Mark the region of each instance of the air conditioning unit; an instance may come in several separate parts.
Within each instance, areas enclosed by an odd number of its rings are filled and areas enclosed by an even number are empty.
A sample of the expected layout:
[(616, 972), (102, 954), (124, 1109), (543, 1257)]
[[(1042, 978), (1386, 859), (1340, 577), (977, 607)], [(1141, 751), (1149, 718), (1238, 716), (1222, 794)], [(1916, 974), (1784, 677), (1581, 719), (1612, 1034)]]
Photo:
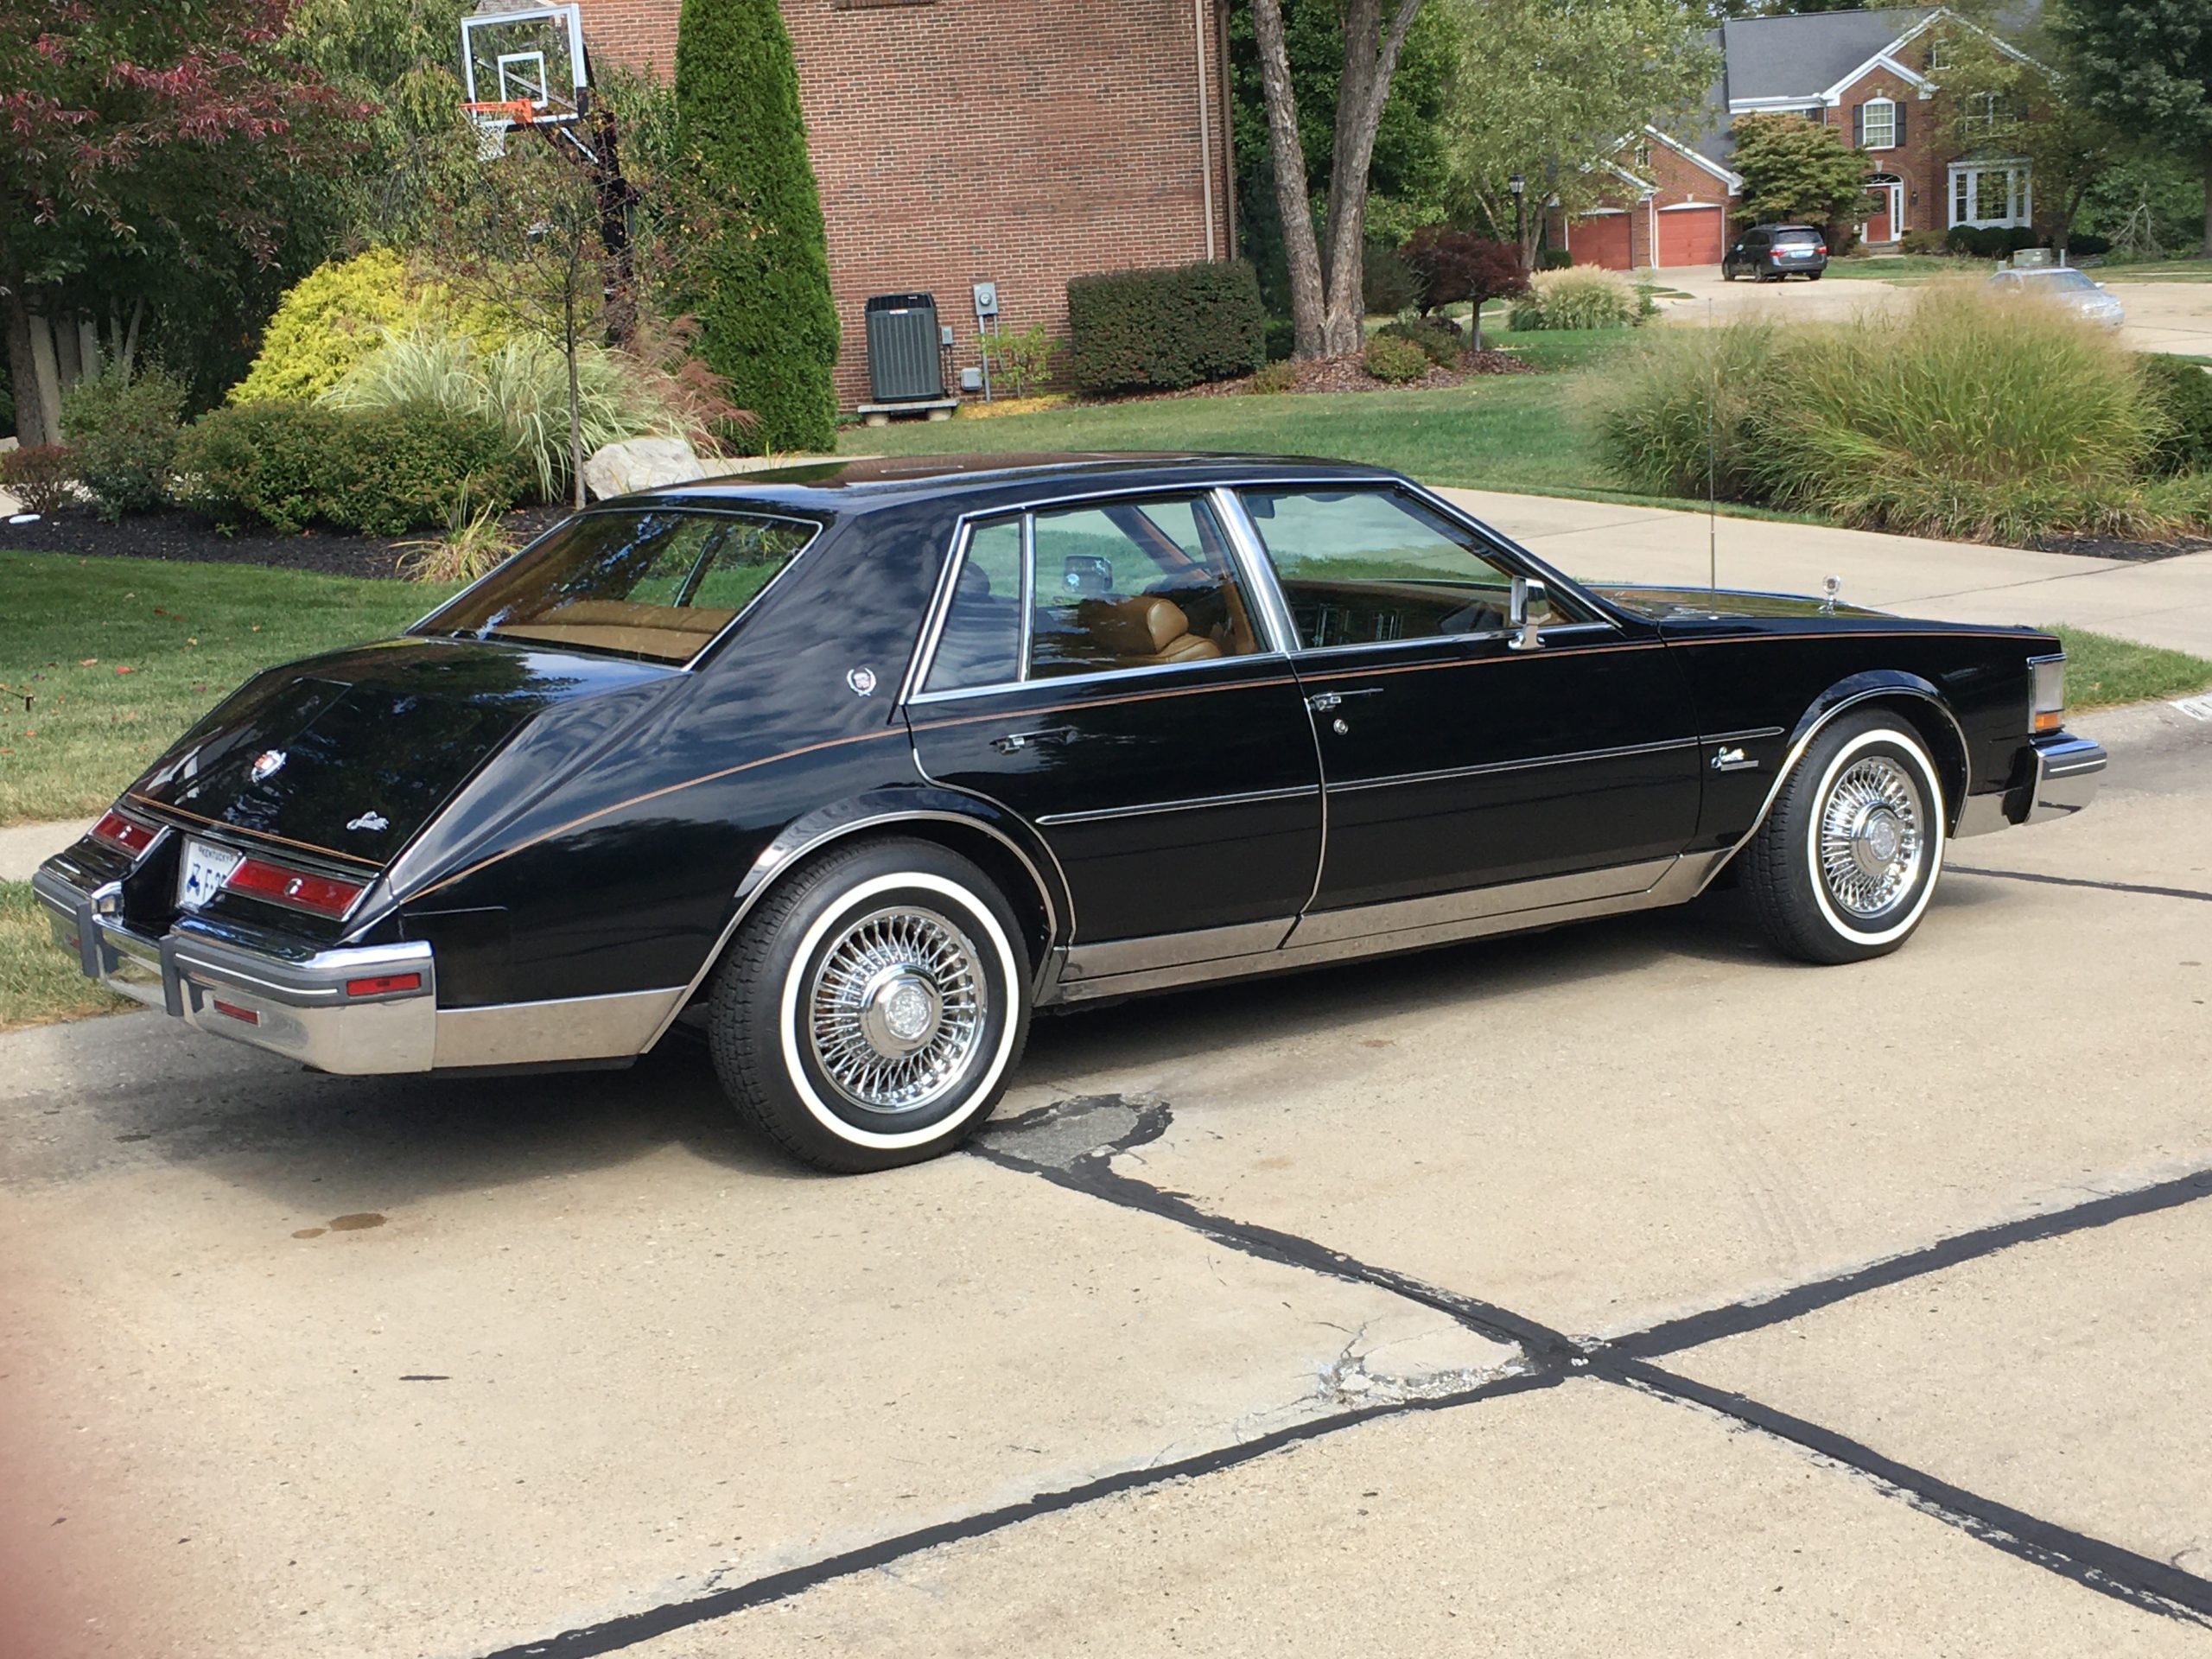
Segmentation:
[(865, 308), (866, 340), (872, 400), (879, 404), (942, 399), (944, 396), (937, 311), (931, 294), (880, 295), (868, 299)]

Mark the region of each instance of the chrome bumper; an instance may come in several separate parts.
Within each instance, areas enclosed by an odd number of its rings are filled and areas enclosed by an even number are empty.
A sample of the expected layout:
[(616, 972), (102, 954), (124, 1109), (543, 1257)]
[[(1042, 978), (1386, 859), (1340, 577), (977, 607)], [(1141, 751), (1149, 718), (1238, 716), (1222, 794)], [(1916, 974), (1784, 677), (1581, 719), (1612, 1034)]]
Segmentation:
[[(77, 956), (82, 971), (118, 994), (161, 1010), (199, 1029), (284, 1055), (325, 1071), (351, 1075), (423, 1071), (433, 1066), (436, 1039), (435, 969), (430, 945), (423, 942), (294, 953), (250, 950), (192, 930), (188, 921), (157, 939), (130, 931), (121, 922), (119, 895), (114, 885), (86, 892), (44, 868), (33, 875), (34, 893), (48, 912), (55, 942)], [(419, 973), (420, 986), (397, 992), (356, 995), (348, 986), (363, 979)]]
[(2042, 823), (2071, 817), (2094, 804), (2107, 760), (2107, 752), (2094, 741), (2062, 732), (2031, 741), (2013, 774), (2022, 780), (2008, 789), (1969, 798), (1961, 808), (1953, 836), (1963, 837), (1989, 833), (2012, 826)]

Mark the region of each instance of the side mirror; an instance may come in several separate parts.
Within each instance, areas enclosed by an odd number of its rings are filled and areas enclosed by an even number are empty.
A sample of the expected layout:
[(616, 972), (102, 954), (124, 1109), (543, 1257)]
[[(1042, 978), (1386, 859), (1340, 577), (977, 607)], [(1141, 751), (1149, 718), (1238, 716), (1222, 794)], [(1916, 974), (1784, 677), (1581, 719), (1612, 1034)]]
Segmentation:
[(1509, 648), (1516, 652), (1531, 651), (1541, 647), (1538, 631), (1542, 621), (1549, 620), (1550, 608), (1545, 584), (1540, 580), (1516, 575), (1512, 579), (1508, 625), (1517, 631), (1509, 640)]

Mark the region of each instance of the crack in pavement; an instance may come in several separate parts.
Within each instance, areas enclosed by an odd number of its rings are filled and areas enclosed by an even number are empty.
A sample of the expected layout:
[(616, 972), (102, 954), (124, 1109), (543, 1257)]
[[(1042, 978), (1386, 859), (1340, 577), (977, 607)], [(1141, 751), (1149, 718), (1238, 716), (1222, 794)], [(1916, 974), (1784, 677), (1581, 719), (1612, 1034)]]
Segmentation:
[(1946, 867), (1946, 873), (2017, 880), (2037, 884), (2094, 889), (2144, 895), (2212, 902), (2212, 892), (2086, 878), (2060, 876), (2031, 872), (1994, 869), (1952, 864)]
[[(587, 1659), (777, 1601), (861, 1573), (886, 1571), (904, 1558), (1123, 1494), (1236, 1467), (1288, 1446), (1408, 1413), (1452, 1410), (1590, 1378), (1724, 1418), (1871, 1484), (1875, 1489), (2002, 1552), (2135, 1608), (2212, 1630), (2212, 1579), (2042, 1519), (1967, 1490), (1808, 1420), (1651, 1363), (1650, 1357), (1786, 1322), (1857, 1295), (2014, 1247), (2176, 1207), (2212, 1194), (2212, 1166), (2056, 1211), (1982, 1228), (1751, 1302), (1731, 1304), (1609, 1339), (1570, 1336), (1501, 1306), (1434, 1287), (1290, 1233), (1210, 1213), (1187, 1198), (1114, 1169), (1114, 1160), (1162, 1137), (1173, 1121), (1172, 1107), (1154, 1096), (1072, 1096), (982, 1128), (966, 1149), (972, 1155), (1083, 1195), (1160, 1217), (1249, 1255), (1380, 1289), (1444, 1314), (1478, 1335), (1518, 1347), (1522, 1360), (1477, 1385), (1437, 1395), (1413, 1395), (1313, 1418), (1169, 1463), (1128, 1470), (903, 1534), (744, 1582), (488, 1653), (483, 1659)], [(1364, 1326), (1347, 1341), (1332, 1372), (1340, 1382), (1355, 1354)]]

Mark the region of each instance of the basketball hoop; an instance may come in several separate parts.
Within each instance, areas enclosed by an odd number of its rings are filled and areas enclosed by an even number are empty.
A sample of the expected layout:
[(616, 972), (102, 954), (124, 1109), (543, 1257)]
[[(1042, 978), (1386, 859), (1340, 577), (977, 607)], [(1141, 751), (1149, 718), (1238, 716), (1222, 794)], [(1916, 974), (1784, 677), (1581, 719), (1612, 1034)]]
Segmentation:
[(484, 161), (497, 159), (505, 155), (507, 133), (512, 127), (531, 125), (538, 112), (531, 99), (467, 102), (462, 106), (479, 129), (478, 160)]

